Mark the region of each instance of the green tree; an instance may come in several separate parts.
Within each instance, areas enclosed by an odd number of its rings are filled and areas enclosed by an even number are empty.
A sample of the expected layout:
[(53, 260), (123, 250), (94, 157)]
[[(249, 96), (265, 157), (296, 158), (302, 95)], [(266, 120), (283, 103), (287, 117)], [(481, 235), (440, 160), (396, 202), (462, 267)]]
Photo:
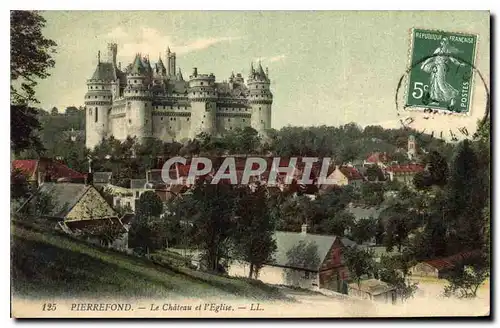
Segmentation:
[(479, 288), (489, 276), (490, 272), (488, 267), (484, 265), (486, 259), (476, 259), (472, 261), (466, 261), (457, 264), (450, 274), (445, 278), (448, 282), (444, 290), (444, 295), (449, 297), (452, 296), (457, 296), (460, 298), (474, 298), (477, 296), (477, 292)]
[(236, 222), (233, 236), (235, 247), (235, 253), (242, 259), (250, 264), (249, 278), (258, 277), (258, 273), (265, 263), (272, 260), (272, 256), (276, 249), (276, 243), (273, 237), (274, 225), (267, 202), (266, 187), (260, 184), (253, 192), (246, 186), (240, 189), (241, 193), (236, 202), (235, 216)]
[(70, 106), (65, 109), (65, 114), (68, 115), (75, 115), (79, 113), (80, 109), (74, 106)]
[(53, 67), (55, 63), (51, 55), (55, 50), (56, 43), (44, 37), (42, 31), (46, 21), (39, 13), (32, 11), (11, 11), (10, 18), (11, 51), (10, 72), (11, 82), (10, 86), (11, 94), (10, 100), (11, 104), (11, 148), (17, 156), (25, 149), (34, 149), (39, 155), (45, 150), (39, 138), (38, 132), (41, 127), (37, 117), (37, 110), (28, 104), (39, 102), (35, 97), (35, 88), (37, 84), (37, 79), (43, 79), (49, 76), (48, 69)]
[(24, 11), (14, 10), (10, 12), (11, 57), (10, 71), (11, 81), (11, 103), (18, 104), (37, 103), (34, 89), (37, 84), (37, 79), (44, 79), (49, 76), (48, 69), (54, 67), (55, 63), (52, 57), (57, 45), (53, 40), (48, 39), (43, 36), (42, 31), (45, 26), (46, 21), (37, 11)]
[(373, 275), (375, 271), (375, 262), (373, 258), (374, 254), (373, 250), (369, 249), (362, 248), (356, 247), (346, 247), (343, 254), (345, 264), (349, 271), (351, 278), (360, 286), (361, 279), (365, 276), (369, 277)]
[(183, 210), (185, 214), (183, 216), (189, 217), (190, 221), (193, 225), (193, 232), (191, 242), (203, 250), (203, 259), (208, 270), (214, 272), (220, 272), (222, 269), (222, 258), (228, 258), (231, 245), (231, 239), (234, 232), (234, 215), (235, 193), (232, 185), (224, 184), (211, 184), (200, 178), (195, 184), (191, 194), (185, 196)]
[(365, 242), (369, 241), (376, 236), (377, 228), (377, 221), (372, 218), (367, 218), (365, 219), (355, 220), (352, 225), (350, 229), (350, 236), (356, 243), (361, 244)]
[(464, 245), (471, 249), (475, 249), (480, 248), (483, 240), (484, 225), (484, 221), (481, 215), (489, 194), (488, 189), (485, 183), (483, 168), (481, 168), (477, 155), (471, 145), (470, 141), (466, 139), (457, 146), (456, 152), (450, 167), (451, 170), (445, 194), (446, 200), (443, 206), (445, 211), (444, 215), (450, 236), (449, 241), (450, 253), (461, 251)]
[(384, 191), (385, 193), (384, 186), (380, 183), (364, 183), (361, 187), (361, 200), (365, 205), (372, 206), (376, 206), (381, 204), (384, 200)]
[(413, 296), (418, 288), (418, 283), (414, 283), (408, 278), (409, 274), (410, 264), (409, 258), (406, 254), (404, 255), (389, 256), (383, 255), (381, 258), (379, 266), (378, 275), (381, 281), (383, 281), (395, 288), (398, 295), (403, 300), (413, 297)]
[(134, 248), (140, 247), (146, 250), (148, 254), (151, 252), (164, 246), (166, 240), (165, 235), (165, 227), (164, 222), (160, 217), (163, 211), (163, 203), (157, 194), (153, 191), (147, 191), (142, 193), (137, 203), (136, 210), (136, 217), (132, 224), (130, 231), (130, 237), (129, 244)]
[(40, 139), (38, 132), (41, 127), (37, 117), (37, 109), (24, 105), (15, 105), (11, 104), (11, 148), (15, 155), (19, 155), (24, 151), (32, 150), (39, 155), (43, 153), (45, 149)]
[[(312, 241), (306, 242), (302, 240), (297, 244), (295, 245), (286, 252), (287, 262), (287, 267), (294, 268), (300, 268), (312, 271), (316, 271), (321, 261), (318, 254), (318, 245)], [(302, 278), (303, 273), (299, 271), (291, 269), (285, 269), (285, 278), (288, 284), (299, 285)]]

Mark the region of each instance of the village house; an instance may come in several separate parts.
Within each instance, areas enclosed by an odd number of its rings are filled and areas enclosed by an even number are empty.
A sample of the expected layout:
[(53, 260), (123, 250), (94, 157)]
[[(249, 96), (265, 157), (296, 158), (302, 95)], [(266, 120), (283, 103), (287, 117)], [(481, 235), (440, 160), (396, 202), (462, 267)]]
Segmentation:
[(458, 265), (466, 261), (477, 257), (480, 255), (480, 251), (476, 250), (477, 251), (471, 251), (459, 253), (448, 257), (428, 260), (420, 262), (414, 266), (410, 268), (410, 273), (415, 277), (423, 277), (444, 278)]
[(375, 279), (369, 279), (360, 281), (359, 285), (356, 283), (350, 283), (348, 286), (348, 295), (351, 296), (362, 299), (366, 299), (378, 302), (385, 303), (395, 303), (397, 300), (397, 295), (396, 288), (391, 286), (385, 282)]
[[(335, 236), (308, 234), (304, 225), (303, 231), (298, 233), (278, 231), (274, 232), (277, 248), (272, 261), (266, 264), (259, 272), (258, 279), (265, 283), (298, 287), (315, 290), (324, 289), (347, 293), (347, 286), (345, 282), (349, 278), (348, 270), (343, 262), (342, 251), (344, 247), (355, 244), (348, 239)], [(228, 275), (249, 277), (250, 264), (233, 258), (228, 269)], [(305, 255), (308, 249), (316, 249), (316, 254), (309, 254), (306, 259)]]
[(112, 185), (112, 172), (94, 172), (92, 177), (93, 181), (93, 185), (97, 187), (107, 187)]
[(71, 183), (61, 182), (59, 183), (47, 182), (41, 184), (37, 190), (20, 208), (17, 213), (36, 218), (38, 221), (42, 220), (46, 226), (61, 230), (69, 234), (78, 236), (83, 233), (88, 232), (85, 236), (92, 242), (98, 240), (102, 245), (102, 240), (98, 237), (102, 232), (112, 228), (116, 230), (114, 234), (116, 238), (106, 241), (108, 245), (125, 251), (128, 246), (128, 231), (123, 225), (116, 212), (98, 191), (95, 187), (89, 184)]
[(388, 156), (386, 152), (374, 152), (369, 155), (363, 163), (364, 166), (370, 166), (375, 165), (381, 168), (385, 168), (391, 161), (390, 157)]
[(327, 179), (333, 182), (333, 184), (323, 184), (319, 186), (319, 191), (325, 191), (330, 189), (334, 186), (344, 186), (349, 185), (353, 186), (357, 188), (361, 186), (361, 185), (365, 180), (361, 173), (354, 167), (345, 165), (347, 166), (336, 166), (333, 172), (328, 175)]
[(425, 167), (419, 164), (407, 164), (405, 165), (391, 165), (387, 167), (385, 171), (389, 176), (390, 181), (398, 181), (405, 184), (409, 185), (413, 185), (413, 179), (416, 174), (424, 171)]
[(36, 160), (12, 160), (11, 167), (12, 171), (16, 170), (22, 173), (26, 177), (26, 181), (32, 186), (37, 187), (44, 182), (55, 182), (59, 181), (85, 183), (85, 175), (78, 172), (57, 161), (50, 159), (44, 158)]

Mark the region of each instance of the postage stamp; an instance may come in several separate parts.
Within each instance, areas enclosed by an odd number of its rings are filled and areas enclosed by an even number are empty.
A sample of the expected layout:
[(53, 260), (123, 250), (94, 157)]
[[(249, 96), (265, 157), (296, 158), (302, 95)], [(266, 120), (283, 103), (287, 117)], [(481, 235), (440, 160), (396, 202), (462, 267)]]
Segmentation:
[(414, 28), (411, 33), (411, 68), (407, 85), (406, 107), (410, 109), (433, 109), (441, 112), (470, 114), (472, 93), (474, 67), (477, 39), (477, 35), (420, 29)]

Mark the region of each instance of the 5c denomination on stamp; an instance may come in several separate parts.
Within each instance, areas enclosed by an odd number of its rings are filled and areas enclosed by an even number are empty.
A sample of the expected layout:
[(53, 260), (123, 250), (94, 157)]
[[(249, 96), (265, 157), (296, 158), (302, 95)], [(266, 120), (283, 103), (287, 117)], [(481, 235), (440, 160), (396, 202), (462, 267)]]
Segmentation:
[(413, 29), (411, 35), (411, 70), (409, 74), (406, 104), (406, 109), (421, 109), (426, 110), (433, 109), (441, 112), (469, 114), (471, 105), (473, 71), (477, 39), (476, 35), (429, 30), (419, 29)]

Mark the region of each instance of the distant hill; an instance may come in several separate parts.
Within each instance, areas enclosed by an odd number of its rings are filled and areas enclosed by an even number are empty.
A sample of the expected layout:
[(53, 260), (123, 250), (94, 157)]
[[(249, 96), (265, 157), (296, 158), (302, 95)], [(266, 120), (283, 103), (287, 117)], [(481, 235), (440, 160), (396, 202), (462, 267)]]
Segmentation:
[(12, 235), (11, 248), (12, 291), (14, 295), (33, 298), (41, 298), (55, 296), (63, 298), (92, 297), (106, 298), (116, 296), (124, 298), (131, 297), (163, 298), (186, 297), (220, 297), (226, 299), (236, 299), (234, 298), (269, 300), (286, 298), (278, 289), (254, 280), (224, 277), (187, 269), (161, 267), (144, 258), (135, 257), (104, 248), (95, 247), (57, 232), (41, 231), (37, 228), (14, 222), (11, 226)]

